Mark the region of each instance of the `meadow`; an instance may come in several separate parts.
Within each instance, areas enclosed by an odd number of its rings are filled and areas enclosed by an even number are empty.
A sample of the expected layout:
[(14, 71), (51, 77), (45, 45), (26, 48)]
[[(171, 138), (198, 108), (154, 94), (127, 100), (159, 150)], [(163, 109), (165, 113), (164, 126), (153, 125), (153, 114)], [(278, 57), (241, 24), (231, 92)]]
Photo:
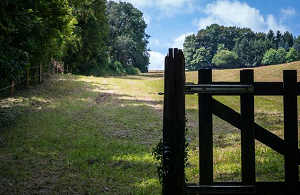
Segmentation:
[[(156, 170), (156, 162), (153, 157), (152, 150), (162, 137), (163, 96), (159, 96), (157, 92), (163, 92), (163, 72), (152, 72), (135, 76), (109, 77), (102, 77), (66, 75), (56, 75), (40, 85), (32, 87), (28, 90), (20, 90), (12, 97), (1, 97), (0, 102), (0, 194), (92, 194), (115, 195), (145, 195), (160, 194), (161, 189)], [(214, 116), (214, 181), (241, 181), (240, 131), (218, 118)], [(197, 95), (187, 95), (186, 104), (188, 135), (189, 144), (188, 163), (186, 174), (189, 183), (197, 183), (199, 176), (198, 120)], [(279, 136), (283, 139), (283, 110), (282, 97), (264, 96), (255, 98), (255, 122)], [(283, 157), (260, 143), (256, 140), (256, 175), (257, 181), (284, 181), (284, 170)], [(291, 69), (300, 70), (300, 61), (294, 63), (254, 68), (255, 81), (282, 81), (282, 70)], [(213, 70), (213, 81), (239, 81), (239, 68), (228, 70)], [(215, 98), (239, 112), (239, 96), (217, 96)], [(186, 72), (187, 82), (197, 82), (197, 72)], [(300, 81), (300, 72), (297, 79)]]

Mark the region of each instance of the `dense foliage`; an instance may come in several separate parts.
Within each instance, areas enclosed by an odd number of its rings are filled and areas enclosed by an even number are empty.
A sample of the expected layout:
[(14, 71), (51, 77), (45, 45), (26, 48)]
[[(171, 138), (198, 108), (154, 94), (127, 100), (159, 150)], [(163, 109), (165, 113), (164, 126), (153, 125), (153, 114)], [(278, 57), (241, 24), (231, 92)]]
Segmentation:
[[(137, 68), (143, 72), (148, 72), (149, 56), (147, 50), (147, 46), (148, 42), (147, 40), (150, 36), (145, 33), (145, 30), (147, 26), (143, 18), (143, 13), (131, 5), (133, 4), (123, 2), (117, 3), (113, 1), (109, 1), (107, 5), (107, 14), (109, 22), (109, 50), (108, 50), (110, 58), (114, 65), (118, 62), (121, 64), (125, 71), (130, 71), (133, 67)], [(119, 68), (117, 65), (113, 68)]]
[[(261, 32), (257, 33), (248, 28), (228, 27), (221, 26), (216, 24), (212, 24), (205, 29), (201, 29), (196, 35), (194, 34), (186, 37), (184, 44), (184, 53), (186, 60), (187, 69), (194, 70), (204, 67), (233, 68), (240, 67), (252, 67), (271, 64), (277, 64), (299, 60), (300, 44), (300, 35), (296, 38), (289, 32), (285, 32), (282, 34), (279, 30), (275, 33), (271, 30), (266, 34)], [(231, 57), (224, 61), (230, 55)]]
[(25, 77), (27, 68), (29, 66), (33, 67), (39, 64), (45, 64), (44, 68), (48, 68), (47, 66), (52, 59), (62, 62), (70, 68), (74, 73), (88, 75), (129, 74), (135, 74), (140, 71), (145, 72), (148, 70), (149, 56), (147, 47), (149, 35), (145, 33), (146, 24), (143, 18), (143, 14), (129, 3), (117, 3), (112, 1), (100, 0), (44, 0), (40, 1), (28, 0), (0, 0), (0, 85), (4, 86), (12, 80), (17, 82), (21, 80)]
[(62, 58), (64, 54), (65, 42), (67, 40), (72, 36), (72, 27), (74, 22), (68, 2), (65, 0), (50, 0), (43, 2), (44, 1), (24, 0), (0, 0), (0, 73), (1, 83), (7, 80), (20, 80), (27, 66), (34, 65), (38, 63), (48, 63), (51, 58)]

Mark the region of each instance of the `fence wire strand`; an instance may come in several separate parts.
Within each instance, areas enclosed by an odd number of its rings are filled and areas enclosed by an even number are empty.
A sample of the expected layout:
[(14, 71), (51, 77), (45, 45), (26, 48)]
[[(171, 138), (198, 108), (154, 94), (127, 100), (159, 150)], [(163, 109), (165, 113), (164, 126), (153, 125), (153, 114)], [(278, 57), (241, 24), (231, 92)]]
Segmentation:
[[(27, 78), (24, 79), (13, 84), (4, 88), (0, 89), (0, 91), (3, 91), (14, 86), (16, 86), (16, 85), (21, 83), (27, 80)], [(49, 71), (41, 74), (43, 75), (48, 74), (56, 68), (53, 68)], [(35, 78), (41, 75), (39, 74), (37, 75), (32, 76), (29, 78)], [(27, 71), (23, 71), (23, 73), (25, 72)], [(35, 68), (37, 67), (32, 67)]]

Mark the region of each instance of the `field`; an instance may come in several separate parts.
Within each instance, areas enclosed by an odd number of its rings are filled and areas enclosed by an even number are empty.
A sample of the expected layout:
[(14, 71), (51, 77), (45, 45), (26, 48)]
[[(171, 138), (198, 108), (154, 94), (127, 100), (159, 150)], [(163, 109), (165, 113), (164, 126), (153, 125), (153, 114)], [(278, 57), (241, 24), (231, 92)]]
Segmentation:
[[(68, 75), (57, 75), (42, 84), (28, 90), (18, 91), (14, 97), (0, 98), (0, 194), (92, 194), (115, 195), (142, 195), (160, 194), (161, 190), (156, 171), (156, 163), (151, 152), (162, 136), (162, 117), (163, 97), (156, 94), (163, 91), (163, 72), (152, 72), (135, 76), (113, 77), (91, 77)], [(230, 125), (214, 116), (214, 176), (216, 181), (241, 181), (240, 132)], [(255, 121), (262, 126), (283, 138), (283, 112), (282, 97), (257, 97), (255, 101)], [(198, 142), (197, 95), (188, 95), (186, 101), (187, 117), (188, 121), (189, 159), (188, 166), (186, 171), (188, 182), (198, 182), (199, 173), (198, 160)], [(256, 171), (257, 181), (284, 181), (283, 157), (256, 141)], [(282, 69), (296, 69), (300, 71), (300, 61), (287, 64), (256, 68), (254, 72), (256, 81), (282, 81)], [(234, 70), (213, 70), (213, 81), (239, 81), (239, 69)], [(219, 96), (215, 98), (239, 112), (239, 97)], [(197, 82), (197, 72), (187, 72), (187, 82)], [(300, 81), (300, 72), (297, 80)]]

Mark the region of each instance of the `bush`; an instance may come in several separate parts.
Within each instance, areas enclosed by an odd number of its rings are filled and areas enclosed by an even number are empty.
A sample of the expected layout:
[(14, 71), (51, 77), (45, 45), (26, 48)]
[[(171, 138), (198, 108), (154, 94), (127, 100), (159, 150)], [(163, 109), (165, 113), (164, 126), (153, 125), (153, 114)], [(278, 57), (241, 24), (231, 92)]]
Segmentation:
[(288, 52), (287, 51), (286, 60), (287, 62), (291, 62), (299, 60), (299, 54), (292, 46)]
[(137, 75), (141, 73), (141, 72), (138, 68), (132, 67), (127, 67), (129, 68), (125, 68), (125, 70), (126, 74), (131, 75)]
[(238, 68), (239, 66), (239, 60), (238, 55), (234, 52), (227, 50), (221, 50), (221, 51), (215, 54), (212, 60), (212, 63), (216, 65), (217, 67), (222, 68)]
[(275, 49), (271, 48), (272, 49), (267, 50), (263, 57), (262, 64), (265, 65), (277, 64), (278, 63), (277, 58), (277, 53)]
[(287, 62), (286, 61), (286, 57), (287, 53), (285, 49), (283, 47), (279, 47), (277, 50), (277, 63), (279, 64)]

